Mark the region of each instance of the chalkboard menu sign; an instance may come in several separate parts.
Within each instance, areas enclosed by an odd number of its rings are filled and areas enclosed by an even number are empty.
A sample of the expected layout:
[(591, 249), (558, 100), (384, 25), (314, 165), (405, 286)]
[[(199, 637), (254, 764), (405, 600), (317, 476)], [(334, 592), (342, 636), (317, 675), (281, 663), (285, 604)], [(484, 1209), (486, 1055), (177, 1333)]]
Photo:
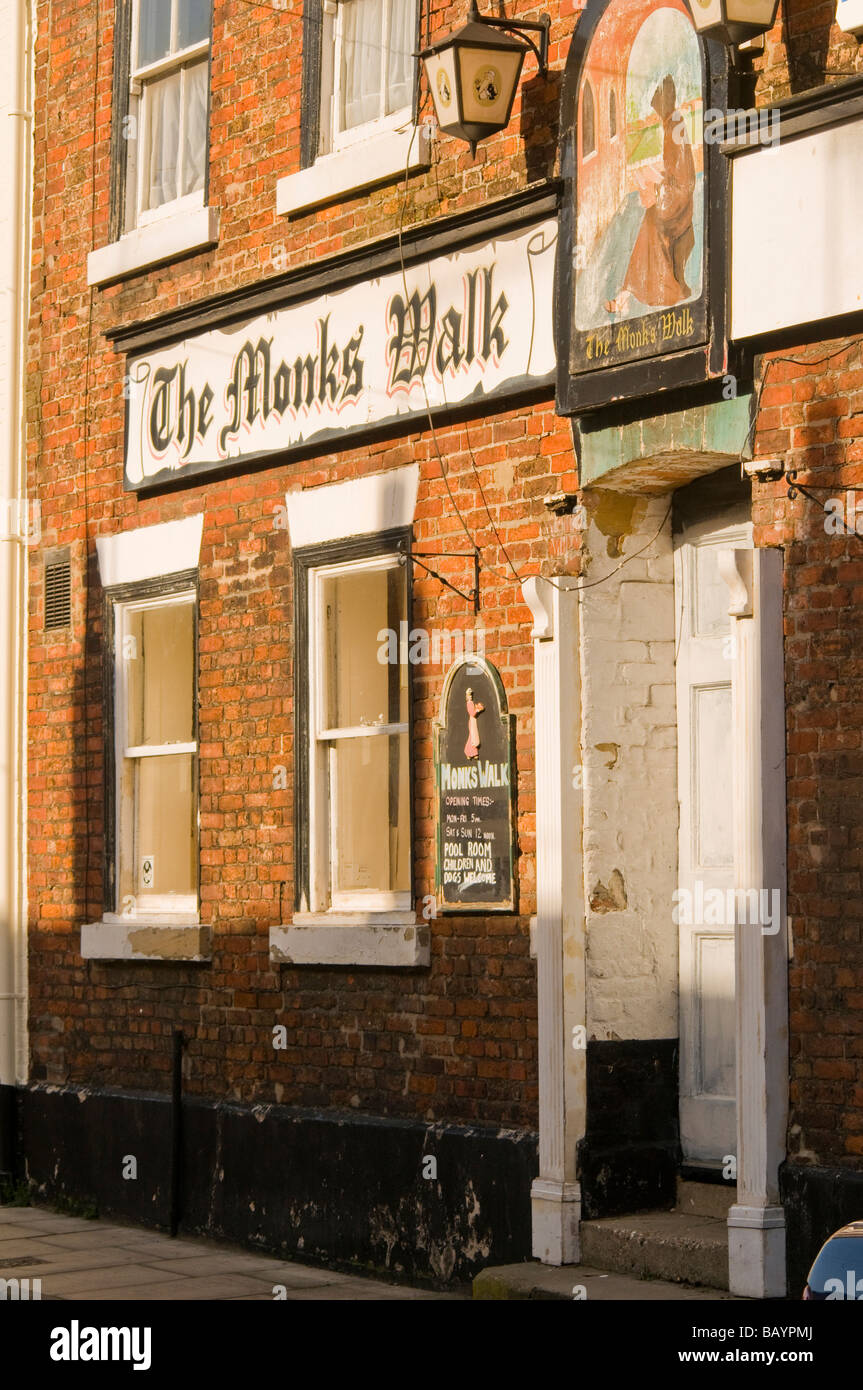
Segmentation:
[(442, 912), (516, 911), (516, 888), (513, 870), (513, 843), (515, 780), (512, 716), (508, 714), (505, 692), (496, 668), (480, 656), (464, 655), (447, 671), (439, 715), (434, 727), (435, 743), (437, 857), (436, 872), (437, 905)]

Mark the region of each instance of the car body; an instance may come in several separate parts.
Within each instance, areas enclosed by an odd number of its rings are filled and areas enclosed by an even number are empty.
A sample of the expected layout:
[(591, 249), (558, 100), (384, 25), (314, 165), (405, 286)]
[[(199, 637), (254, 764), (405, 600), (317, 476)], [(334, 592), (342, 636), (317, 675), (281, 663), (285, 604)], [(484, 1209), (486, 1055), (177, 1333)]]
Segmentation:
[(834, 1232), (822, 1246), (810, 1270), (802, 1296), (804, 1300), (821, 1301), (837, 1301), (844, 1300), (863, 1301), (863, 1219), (849, 1224)]

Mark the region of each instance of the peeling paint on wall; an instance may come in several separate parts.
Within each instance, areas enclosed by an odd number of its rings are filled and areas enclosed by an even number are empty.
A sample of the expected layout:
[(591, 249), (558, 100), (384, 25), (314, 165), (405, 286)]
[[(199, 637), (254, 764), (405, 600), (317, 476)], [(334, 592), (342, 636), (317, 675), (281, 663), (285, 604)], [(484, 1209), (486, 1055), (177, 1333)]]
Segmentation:
[(596, 750), (602, 753), (608, 753), (611, 755), (609, 761), (604, 764), (609, 769), (615, 768), (619, 755), (619, 744), (612, 742), (600, 742), (595, 745)]
[(619, 911), (625, 909), (627, 905), (627, 899), (624, 881), (620, 871), (616, 869), (612, 871), (607, 888), (600, 880), (591, 891), (589, 902), (591, 910), (596, 913), (603, 913)]
[(637, 526), (636, 513), (643, 514), (646, 506), (644, 500), (635, 495), (627, 495), (622, 493), (604, 492), (596, 494), (596, 502), (591, 519), (600, 532), (607, 538), (607, 553), (609, 557), (615, 558), (623, 555), (623, 548), (625, 540)]

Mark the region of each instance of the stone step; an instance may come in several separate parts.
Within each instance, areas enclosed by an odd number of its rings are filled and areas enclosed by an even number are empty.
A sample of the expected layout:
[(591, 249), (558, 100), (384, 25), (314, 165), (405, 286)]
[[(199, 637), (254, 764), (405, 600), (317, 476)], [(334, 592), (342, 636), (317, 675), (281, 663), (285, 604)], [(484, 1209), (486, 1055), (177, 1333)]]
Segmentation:
[(689, 1215), (706, 1216), (725, 1221), (730, 1207), (736, 1200), (736, 1184), (719, 1184), (685, 1180), (678, 1178), (676, 1210)]
[(581, 1223), (582, 1260), (585, 1264), (623, 1274), (728, 1290), (728, 1238), (726, 1220), (677, 1211), (640, 1213), (627, 1216), (608, 1217)]

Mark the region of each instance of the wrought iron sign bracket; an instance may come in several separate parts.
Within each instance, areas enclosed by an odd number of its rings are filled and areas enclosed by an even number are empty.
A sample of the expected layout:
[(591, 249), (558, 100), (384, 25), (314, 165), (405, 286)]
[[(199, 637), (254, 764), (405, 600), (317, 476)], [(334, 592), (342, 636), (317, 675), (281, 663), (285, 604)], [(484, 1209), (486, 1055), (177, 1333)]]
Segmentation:
[[(480, 551), (475, 547), (473, 551), (449, 552), (420, 552), (412, 550), (407, 542), (402, 542), (399, 547), (404, 560), (408, 559), (419, 564), (422, 569), (465, 601), (472, 604), (475, 615), (480, 613), (480, 591), (479, 584), (480, 562)], [(423, 559), (430, 558), (472, 558), (474, 569), (474, 586), (467, 593), (459, 589), (437, 571), (426, 565)]]
[[(807, 487), (798, 481), (798, 470), (788, 470), (786, 474), (788, 499), (794, 501), (800, 494), (815, 503), (827, 515), (827, 506)], [(849, 528), (843, 517), (842, 524), (846, 534), (859, 540), (863, 539), (860, 533), (854, 528)], [(844, 492), (859, 492), (863, 489), (852, 487), (845, 487)], [(835, 493), (838, 489), (834, 488), (823, 487), (818, 490)]]
[[(524, 40), (536, 57), (540, 76), (546, 78), (548, 70), (548, 58), (550, 19), (549, 14), (543, 14), (538, 22), (512, 21), (490, 17), (480, 14), (474, 1), (471, 6), (469, 19), (487, 26), (500, 29), (516, 35)], [(530, 36), (531, 32), (538, 34), (540, 42), (536, 43)]]

